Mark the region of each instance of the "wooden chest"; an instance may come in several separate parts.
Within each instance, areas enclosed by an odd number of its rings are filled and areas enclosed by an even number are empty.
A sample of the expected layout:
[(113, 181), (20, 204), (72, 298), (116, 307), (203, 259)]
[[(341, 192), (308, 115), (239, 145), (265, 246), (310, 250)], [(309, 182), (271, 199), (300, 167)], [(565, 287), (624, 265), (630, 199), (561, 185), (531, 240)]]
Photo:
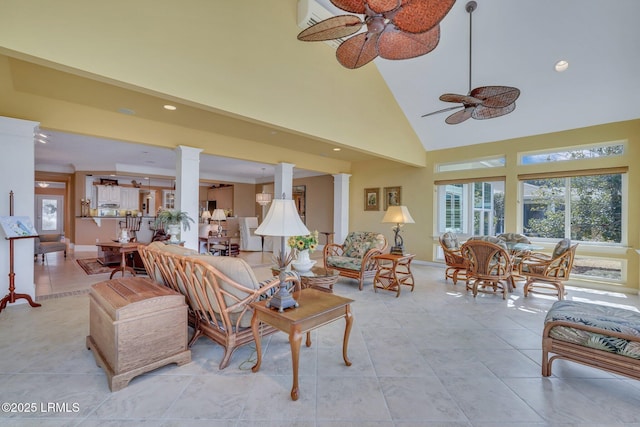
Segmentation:
[(170, 363), (181, 365), (191, 362), (191, 353), (187, 346), (187, 307), (184, 296), (166, 287), (155, 284), (147, 278), (135, 277), (128, 277), (101, 282), (93, 285), (90, 294), (90, 333), (86, 340), (87, 346), (93, 353), (98, 365), (102, 367), (107, 375), (110, 391), (116, 391), (127, 386), (130, 380), (134, 377)]

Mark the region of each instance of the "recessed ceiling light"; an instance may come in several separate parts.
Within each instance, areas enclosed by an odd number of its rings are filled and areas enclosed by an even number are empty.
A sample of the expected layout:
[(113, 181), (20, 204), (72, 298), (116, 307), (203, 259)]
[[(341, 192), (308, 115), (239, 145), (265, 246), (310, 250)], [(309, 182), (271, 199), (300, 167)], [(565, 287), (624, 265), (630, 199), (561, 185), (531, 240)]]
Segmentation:
[(176, 110), (177, 108), (176, 106), (168, 104), (167, 104), (163, 106), (164, 109), (172, 111)]
[(333, 148), (333, 151), (341, 151), (341, 148)]
[(557, 72), (563, 72), (567, 70), (569, 66), (569, 63), (565, 60), (559, 60), (555, 65), (554, 67)]

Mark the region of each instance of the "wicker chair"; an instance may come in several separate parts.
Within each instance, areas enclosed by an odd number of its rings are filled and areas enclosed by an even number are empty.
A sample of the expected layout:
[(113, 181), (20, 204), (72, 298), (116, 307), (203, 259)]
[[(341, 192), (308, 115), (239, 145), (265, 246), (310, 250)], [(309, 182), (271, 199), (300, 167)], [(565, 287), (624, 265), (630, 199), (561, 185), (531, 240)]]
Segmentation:
[(445, 281), (449, 278), (451, 278), (455, 286), (459, 278), (467, 281), (467, 274), (468, 262), (466, 258), (462, 256), (458, 239), (454, 233), (446, 232), (439, 237), (439, 242), (444, 253), (445, 262), (447, 267), (445, 271)]
[(541, 253), (532, 253), (524, 257), (519, 267), (519, 274), (527, 278), (523, 290), (525, 298), (530, 293), (536, 293), (556, 296), (560, 300), (564, 299), (566, 292), (563, 282), (569, 279), (578, 243), (572, 246), (570, 239), (563, 239), (557, 243), (551, 256)]
[(373, 232), (350, 232), (345, 239), (344, 244), (329, 244), (325, 245), (323, 253), (324, 263), (325, 267), (337, 270), (341, 276), (355, 279), (359, 281), (359, 290), (363, 290), (363, 284), (365, 279), (374, 279), (377, 270), (376, 261), (372, 258), (376, 255), (382, 254), (388, 245), (386, 238), (381, 234)]
[(465, 242), (461, 247), (461, 253), (468, 260), (469, 266), (467, 272), (468, 276), (466, 290), (472, 290), (475, 298), (478, 292), (495, 293), (500, 289), (505, 300), (506, 294), (514, 289), (514, 283), (512, 273), (512, 264), (511, 259), (505, 244), (496, 238), (485, 238), (484, 240), (476, 239), (471, 239)]
[[(170, 287), (184, 295), (189, 308), (189, 320), (194, 329), (194, 333), (189, 343), (190, 347), (199, 337), (204, 336), (221, 345), (224, 349), (224, 354), (218, 369), (224, 369), (229, 363), (233, 352), (241, 346), (254, 341), (251, 325), (252, 311), (250, 304), (255, 301), (268, 298), (279, 289), (279, 278), (275, 277), (263, 282), (259, 283), (249, 265), (241, 258), (204, 255), (198, 255), (187, 249), (158, 242), (138, 248), (150, 277), (156, 281)], [(286, 279), (289, 285), (300, 289), (300, 282), (296, 273), (289, 273)], [(260, 324), (260, 336), (270, 335), (278, 330), (265, 324)], [(180, 254), (180, 250), (185, 251), (185, 256)]]

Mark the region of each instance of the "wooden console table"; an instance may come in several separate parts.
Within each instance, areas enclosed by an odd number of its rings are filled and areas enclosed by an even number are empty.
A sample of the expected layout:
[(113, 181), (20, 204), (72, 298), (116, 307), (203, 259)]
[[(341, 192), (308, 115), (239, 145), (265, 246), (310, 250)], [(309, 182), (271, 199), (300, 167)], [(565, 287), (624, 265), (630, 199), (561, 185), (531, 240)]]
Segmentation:
[(292, 293), (300, 307), (287, 309), (282, 312), (266, 307), (267, 301), (262, 301), (250, 303), (254, 311), (251, 324), (254, 338), (256, 343), (257, 361), (252, 368), (253, 373), (259, 371), (262, 359), (261, 346), (261, 339), (259, 331), (259, 323), (264, 322), (284, 332), (288, 333), (292, 356), (293, 374), (293, 384), (290, 397), (295, 401), (299, 396), (298, 374), (299, 358), (302, 336), (306, 332), (306, 346), (311, 347), (310, 331), (344, 317), (346, 321), (343, 343), (343, 358), (346, 365), (351, 367), (351, 362), (348, 358), (347, 351), (349, 336), (353, 321), (353, 317), (350, 310), (350, 304), (353, 300), (330, 293), (310, 288)]

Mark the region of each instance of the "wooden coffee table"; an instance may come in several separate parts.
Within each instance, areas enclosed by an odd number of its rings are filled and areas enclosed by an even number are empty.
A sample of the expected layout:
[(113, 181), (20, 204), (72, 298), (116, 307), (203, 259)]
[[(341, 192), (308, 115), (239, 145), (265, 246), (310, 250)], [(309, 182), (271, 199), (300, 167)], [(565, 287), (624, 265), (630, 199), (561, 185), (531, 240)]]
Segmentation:
[(353, 317), (350, 310), (350, 304), (354, 300), (312, 288), (308, 288), (294, 293), (293, 295), (300, 307), (287, 309), (283, 312), (266, 307), (266, 301), (259, 301), (250, 304), (254, 311), (252, 319), (252, 331), (256, 343), (257, 359), (256, 363), (252, 368), (253, 373), (259, 371), (262, 359), (261, 348), (261, 339), (259, 331), (259, 323), (264, 322), (284, 332), (288, 333), (292, 356), (293, 374), (293, 384), (290, 397), (295, 401), (299, 396), (298, 373), (299, 357), (302, 335), (306, 332), (306, 346), (311, 347), (310, 331), (344, 317), (346, 321), (343, 343), (343, 358), (347, 366), (351, 366), (351, 362), (348, 358), (347, 351), (349, 336), (353, 321)]

